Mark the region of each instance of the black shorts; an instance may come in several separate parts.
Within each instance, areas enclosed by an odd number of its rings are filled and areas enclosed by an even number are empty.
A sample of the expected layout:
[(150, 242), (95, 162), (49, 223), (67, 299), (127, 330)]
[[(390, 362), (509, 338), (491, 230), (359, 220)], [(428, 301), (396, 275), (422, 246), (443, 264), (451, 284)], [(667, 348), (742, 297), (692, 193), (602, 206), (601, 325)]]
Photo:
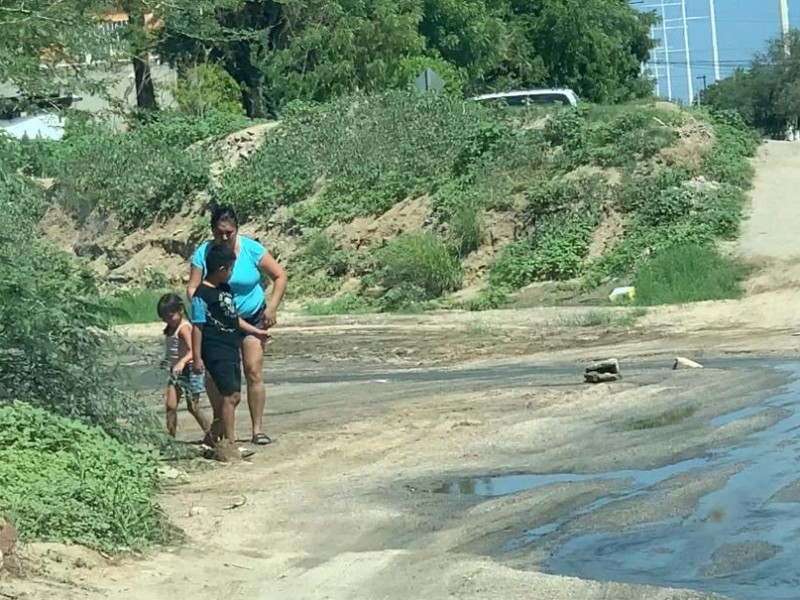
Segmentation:
[[(262, 307), (253, 315), (249, 317), (244, 317), (244, 320), (251, 325), (259, 329), (264, 329), (264, 313), (266, 309), (266, 305), (262, 305)], [(243, 334), (244, 338), (250, 337), (250, 334)]]
[(220, 394), (224, 396), (229, 396), (240, 392), (242, 383), (241, 368), (241, 364), (239, 360), (222, 359), (214, 359), (208, 360), (204, 359), (206, 371), (213, 381)]

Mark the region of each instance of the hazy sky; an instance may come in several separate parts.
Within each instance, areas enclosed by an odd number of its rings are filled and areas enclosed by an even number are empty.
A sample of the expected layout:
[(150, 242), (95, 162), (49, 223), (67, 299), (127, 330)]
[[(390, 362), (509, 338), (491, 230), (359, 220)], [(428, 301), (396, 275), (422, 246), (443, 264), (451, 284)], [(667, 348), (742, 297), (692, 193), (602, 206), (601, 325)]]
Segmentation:
[[(717, 28), (721, 76), (725, 77), (737, 66), (747, 66), (754, 53), (763, 50), (767, 41), (780, 33), (779, 0), (716, 0)], [(689, 21), (690, 62), (695, 94), (704, 84), (697, 76), (706, 75), (709, 86), (713, 82), (714, 72), (712, 64), (711, 37), (710, 20), (705, 19)], [(667, 32), (672, 65), (671, 72), (673, 96), (683, 100), (688, 100), (687, 62), (684, 50), (684, 38), (680, 20), (681, 10), (679, 5), (666, 7), (667, 27), (679, 27)], [(687, 17), (709, 17), (709, 0), (686, 0)], [(655, 54), (649, 68), (654, 77), (657, 64), (659, 70), (660, 94), (666, 97), (667, 91), (663, 52)], [(800, 28), (800, 0), (789, 0), (790, 26)], [(644, 0), (644, 6), (636, 6), (643, 10), (660, 7), (661, 0)], [(666, 5), (679, 4), (679, 0), (664, 0)], [(662, 37), (660, 25), (654, 35), (658, 40)]]

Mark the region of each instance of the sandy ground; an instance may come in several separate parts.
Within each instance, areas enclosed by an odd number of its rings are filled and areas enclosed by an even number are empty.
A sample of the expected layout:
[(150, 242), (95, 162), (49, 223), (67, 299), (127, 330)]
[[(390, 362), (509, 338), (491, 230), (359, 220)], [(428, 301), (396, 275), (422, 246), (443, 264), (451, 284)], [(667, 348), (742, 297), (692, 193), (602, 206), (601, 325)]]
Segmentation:
[[(620, 481), (606, 479), (548, 485), (493, 499), (432, 493), (444, 483), (464, 477), (517, 473), (600, 473), (612, 470), (655, 468), (702, 454), (770, 425), (773, 415), (756, 416), (716, 428), (709, 419), (750, 405), (760, 392), (782, 384), (779, 375), (714, 369), (686, 372), (670, 370), (674, 354), (702, 359), (729, 354), (791, 355), (799, 342), (793, 335), (795, 316), (776, 309), (797, 299), (778, 274), (757, 284), (768, 290), (739, 301), (652, 310), (632, 325), (618, 309), (607, 322), (594, 325), (596, 310), (550, 309), (394, 317), (379, 316), (306, 319), (286, 314), (270, 348), (268, 424), (278, 443), (260, 450), (251, 462), (232, 466), (192, 467), (166, 485), (161, 501), (168, 516), (188, 535), (187, 543), (136, 558), (108, 559), (81, 549), (36, 545), (21, 549), (26, 577), (0, 580), (0, 598), (112, 598), (146, 600), (185, 598), (387, 599), (414, 598), (491, 598), (551, 600), (711, 598), (700, 593), (583, 580), (546, 573), (547, 557), (572, 528), (588, 531), (618, 530), (669, 515), (691, 513), (702, 496), (724, 485), (731, 473), (694, 473), (666, 481), (668, 491), (632, 505), (617, 504), (582, 519), (569, 519), (576, 510), (620, 490)], [(594, 387), (581, 384), (582, 360), (613, 355), (623, 359), (627, 375), (621, 384)], [(159, 351), (157, 326), (125, 327), (130, 358), (149, 364)], [(630, 430), (623, 425), (691, 404), (698, 412), (679, 425), (644, 431)], [(564, 520), (557, 532), (510, 552), (503, 546), (531, 528)], [(192, 440), (195, 431), (183, 414), (180, 433)], [(246, 411), (239, 414), (240, 434), (246, 435)], [(159, 390), (143, 390), (157, 399)]]

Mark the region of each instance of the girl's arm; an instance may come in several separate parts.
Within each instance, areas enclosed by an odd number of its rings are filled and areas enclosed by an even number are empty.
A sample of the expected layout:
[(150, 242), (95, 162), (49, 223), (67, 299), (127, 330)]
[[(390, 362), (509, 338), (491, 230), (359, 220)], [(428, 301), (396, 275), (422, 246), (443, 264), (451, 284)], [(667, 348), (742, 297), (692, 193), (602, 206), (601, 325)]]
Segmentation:
[(173, 369), (176, 374), (181, 372), (189, 363), (193, 361), (193, 347), (194, 327), (181, 326), (178, 332), (179, 337), (187, 349), (186, 353), (178, 360)]
[(191, 342), (192, 352), (192, 361), (193, 371), (197, 374), (204, 372), (204, 365), (201, 357), (201, 353), (203, 329), (203, 325), (199, 324), (195, 324), (192, 328)]
[(277, 322), (277, 312), (285, 293), (288, 282), (288, 277), (284, 268), (267, 252), (265, 252), (258, 265), (260, 271), (270, 277), (273, 283), (268, 305), (264, 314), (265, 327), (268, 328), (275, 326)]

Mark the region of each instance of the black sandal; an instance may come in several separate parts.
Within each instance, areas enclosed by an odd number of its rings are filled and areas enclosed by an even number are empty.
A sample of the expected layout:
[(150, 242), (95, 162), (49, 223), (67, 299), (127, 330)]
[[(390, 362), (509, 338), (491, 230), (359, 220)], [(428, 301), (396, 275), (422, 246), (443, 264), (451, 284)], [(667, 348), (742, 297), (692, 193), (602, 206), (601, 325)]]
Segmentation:
[(267, 434), (263, 433), (259, 433), (252, 436), (251, 443), (255, 445), (265, 446), (273, 443), (273, 441)]

